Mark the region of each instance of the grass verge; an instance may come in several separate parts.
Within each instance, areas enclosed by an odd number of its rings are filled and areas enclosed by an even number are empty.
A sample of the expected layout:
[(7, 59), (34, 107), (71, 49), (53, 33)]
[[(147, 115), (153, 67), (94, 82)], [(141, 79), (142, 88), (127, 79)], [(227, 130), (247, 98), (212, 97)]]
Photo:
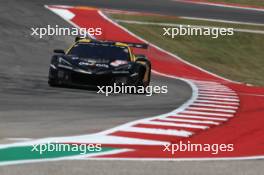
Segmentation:
[[(264, 47), (263, 49), (264, 41), (264, 34), (256, 34), (235, 32), (234, 36), (224, 36), (214, 39), (208, 36), (178, 36), (173, 39), (163, 36), (163, 32), (162, 26), (119, 23), (129, 30), (150, 42), (155, 44), (169, 51), (178, 55), (184, 59), (207, 70), (227, 78), (238, 81), (249, 83), (251, 84), (264, 86)], [(205, 21), (195, 21), (182, 19), (178, 19), (164, 18), (166, 17), (159, 18), (155, 16), (148, 16), (144, 17), (136, 15), (123, 15), (112, 15), (112, 17), (116, 19), (142, 21), (147, 21), (169, 23), (173, 20), (185, 24), (194, 24), (201, 25)], [(247, 28), (254, 27), (254, 29), (262, 30), (263, 26), (247, 26)], [(230, 27), (232, 24), (218, 23), (222, 26)], [(239, 27), (246, 27), (246, 25), (239, 25)], [(209, 23), (207, 20), (206, 25)]]
[(217, 3), (221, 2), (233, 4), (243, 5), (256, 6), (264, 7), (264, 1), (262, 0), (206, 0), (209, 2), (213, 2)]

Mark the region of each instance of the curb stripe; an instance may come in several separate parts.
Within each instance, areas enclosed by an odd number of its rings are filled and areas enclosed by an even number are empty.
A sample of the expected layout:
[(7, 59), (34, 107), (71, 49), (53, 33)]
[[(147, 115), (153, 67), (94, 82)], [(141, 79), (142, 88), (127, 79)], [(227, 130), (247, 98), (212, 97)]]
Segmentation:
[(129, 127), (128, 128), (124, 128), (119, 131), (123, 132), (124, 131), (128, 132), (143, 133), (152, 134), (157, 135), (155, 134), (164, 135), (168, 135), (182, 137), (188, 137), (194, 133), (190, 132), (189, 132), (185, 130), (180, 130), (164, 129), (157, 129), (145, 128)]
[(192, 106), (195, 107), (193, 106), (198, 107), (196, 106), (209, 107), (219, 108), (224, 109), (222, 108), (231, 109), (238, 109), (238, 107), (236, 106), (229, 106), (219, 105), (204, 103), (194, 103), (190, 106)]
[(199, 95), (198, 99), (207, 100), (211, 100), (224, 101), (238, 102), (239, 102), (239, 99), (233, 99), (227, 98), (223, 98), (209, 97), (200, 97)]
[(214, 111), (218, 112), (231, 113), (235, 113), (236, 111), (235, 110), (221, 109), (217, 108), (219, 109), (213, 108), (209, 108), (195, 107), (189, 107), (188, 110), (193, 110), (198, 111), (202, 110), (200, 111)]
[(209, 117), (201, 116), (195, 115), (197, 116), (193, 115), (184, 115), (179, 114), (175, 116), (171, 116), (169, 117), (180, 118), (184, 118), (199, 119), (203, 119), (208, 120), (206, 119), (211, 120), (223, 121), (227, 121), (227, 119), (225, 118), (221, 118)]
[(203, 115), (216, 116), (231, 117), (233, 117), (233, 115), (231, 114), (215, 113), (205, 112), (191, 111), (185, 111), (181, 113), (184, 114), (199, 114)]
[(163, 120), (159, 119), (155, 119), (155, 120), (147, 122), (143, 122), (139, 124), (149, 124), (158, 125), (169, 126), (173, 126), (183, 128), (199, 129), (206, 129), (209, 127), (207, 126), (192, 124), (187, 124), (179, 123), (171, 121)]
[(209, 100), (198, 100), (200, 99), (196, 100), (196, 102), (197, 102), (201, 103), (199, 102), (204, 103), (217, 104), (221, 104), (232, 105), (239, 106), (239, 103), (237, 102), (233, 102), (223, 101)]
[[(134, 125), (134, 127), (145, 128), (161, 129), (170, 129), (177, 130), (181, 130), (184, 128), (180, 127), (167, 125), (151, 124), (147, 124), (141, 123), (143, 124), (138, 124)], [(188, 131), (193, 132), (195, 132), (201, 129), (196, 128), (188, 128)]]
[(231, 95), (233, 96), (229, 95), (222, 95), (214, 94), (216, 95), (212, 94), (199, 93), (199, 96), (208, 97), (216, 97), (229, 98), (237, 99), (239, 98), (235, 95)]
[(176, 121), (190, 123), (206, 124), (220, 125), (218, 124), (220, 123), (212, 121), (208, 120), (200, 120), (186, 119), (178, 119), (177, 117), (171, 116), (169, 116), (165, 119), (170, 121), (171, 118), (171, 121)]

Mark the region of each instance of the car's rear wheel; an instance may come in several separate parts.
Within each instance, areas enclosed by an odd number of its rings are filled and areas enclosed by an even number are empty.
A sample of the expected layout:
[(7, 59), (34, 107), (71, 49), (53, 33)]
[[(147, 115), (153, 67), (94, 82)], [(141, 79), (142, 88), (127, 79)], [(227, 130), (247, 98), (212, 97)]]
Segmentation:
[[(143, 85), (146, 89), (147, 86), (149, 86), (151, 77), (151, 64), (149, 63), (147, 63), (147, 67), (149, 67), (145, 70), (148, 72), (145, 72), (145, 74), (143, 78)], [(144, 79), (145, 77), (146, 75), (146, 79)]]
[(138, 65), (138, 68), (136, 72), (138, 73), (136, 74), (138, 74), (134, 84), (136, 86), (144, 86), (144, 77), (146, 69), (144, 66), (140, 65), (139, 67)]

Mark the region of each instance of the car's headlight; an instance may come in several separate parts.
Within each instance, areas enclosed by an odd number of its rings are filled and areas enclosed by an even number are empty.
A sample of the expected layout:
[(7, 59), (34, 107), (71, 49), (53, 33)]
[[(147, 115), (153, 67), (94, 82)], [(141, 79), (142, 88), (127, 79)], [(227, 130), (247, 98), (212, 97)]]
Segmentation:
[(62, 65), (71, 66), (71, 63), (61, 57), (59, 57), (58, 62)]
[(128, 61), (122, 60), (116, 60), (110, 63), (110, 65), (114, 67), (119, 67), (117, 66), (128, 64)]
[(59, 67), (72, 70), (73, 68), (71, 63), (61, 57), (59, 57), (58, 62), (59, 62), (58, 67)]

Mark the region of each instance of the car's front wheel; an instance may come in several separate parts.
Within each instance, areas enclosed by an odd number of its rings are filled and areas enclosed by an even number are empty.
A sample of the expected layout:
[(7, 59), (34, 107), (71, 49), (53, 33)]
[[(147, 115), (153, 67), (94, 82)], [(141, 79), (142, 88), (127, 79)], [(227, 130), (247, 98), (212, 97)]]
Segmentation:
[(49, 77), (48, 82), (49, 86), (54, 87), (59, 85), (58, 80), (56, 78), (56, 72), (57, 74), (56, 70), (55, 70), (51, 68), (49, 70)]

